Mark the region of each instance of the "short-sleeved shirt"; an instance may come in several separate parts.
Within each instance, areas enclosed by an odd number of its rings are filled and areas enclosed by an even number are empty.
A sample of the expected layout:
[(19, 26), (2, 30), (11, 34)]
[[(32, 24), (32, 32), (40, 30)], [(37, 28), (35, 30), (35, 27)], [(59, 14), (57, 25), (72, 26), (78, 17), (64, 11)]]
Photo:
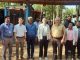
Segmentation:
[(64, 32), (63, 30), (64, 26), (65, 25), (60, 24), (59, 26), (55, 26), (55, 23), (52, 27), (51, 32), (52, 32), (52, 36), (55, 37), (59, 38), (63, 36)]
[(14, 31), (15, 33), (16, 31), (16, 36), (21, 37), (23, 37), (25, 32), (27, 32), (25, 25), (21, 25), (17, 24), (16, 26), (15, 24)]

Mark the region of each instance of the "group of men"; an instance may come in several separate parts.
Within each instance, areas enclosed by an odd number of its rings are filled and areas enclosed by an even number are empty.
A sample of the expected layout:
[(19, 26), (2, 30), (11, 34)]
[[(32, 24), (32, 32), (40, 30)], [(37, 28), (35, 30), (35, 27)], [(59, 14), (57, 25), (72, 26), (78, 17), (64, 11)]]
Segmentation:
[[(49, 60), (47, 55), (48, 45), (50, 40), (52, 42), (53, 52), (53, 58), (51, 59), (56, 60), (58, 60), (56, 59), (62, 60), (62, 49), (64, 43), (65, 46), (65, 52), (66, 60), (68, 60), (69, 53), (71, 53), (71, 56), (73, 60), (75, 60), (75, 50), (77, 45), (78, 57), (80, 60), (80, 40), (79, 42), (80, 36), (80, 22), (78, 21), (77, 21), (75, 26), (73, 27), (74, 24), (71, 21), (71, 17), (69, 16), (65, 22), (64, 23), (64, 24), (61, 23), (61, 19), (58, 17), (57, 16), (53, 22), (53, 24), (50, 30), (50, 26), (47, 23), (47, 19), (45, 18), (43, 18), (41, 22), (37, 21), (39, 22), (33, 22), (33, 18), (32, 17), (28, 17), (28, 22), (25, 26), (23, 23), (24, 21), (21, 16), (20, 18), (19, 16), (18, 20), (18, 24), (14, 26), (11, 22), (10, 24), (10, 16), (6, 16), (5, 18), (5, 22), (1, 24), (0, 28), (2, 41), (3, 48), (2, 52), (3, 50), (2, 55), (2, 60), (6, 60), (6, 51), (8, 47), (9, 49), (9, 60), (13, 60), (11, 59), (12, 53), (12, 45), (14, 40), (15, 40), (16, 46), (16, 60), (19, 60), (19, 54), (21, 59), (22, 60), (24, 60), (23, 56), (24, 52), (23, 49), (25, 41), (27, 43), (26, 47), (27, 45), (27, 60), (31, 59), (34, 60), (35, 60), (34, 57), (34, 47), (36, 38), (38, 38), (39, 46), (39, 60), (42, 60), (43, 56), (45, 60)], [(20, 55), (19, 52), (19, 46), (20, 48)], [(58, 51), (57, 49), (58, 47)], [(14, 38), (16, 39), (13, 39)]]

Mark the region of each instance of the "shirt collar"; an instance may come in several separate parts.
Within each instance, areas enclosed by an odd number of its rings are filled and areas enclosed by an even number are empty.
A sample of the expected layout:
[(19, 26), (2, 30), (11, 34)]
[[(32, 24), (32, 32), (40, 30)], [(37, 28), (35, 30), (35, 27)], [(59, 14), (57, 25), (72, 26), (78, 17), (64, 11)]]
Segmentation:
[(28, 23), (28, 25), (32, 26), (34, 24), (32, 23), (33, 24)]
[(73, 28), (71, 29), (68, 28), (68, 30), (73, 30)]
[(5, 25), (10, 25), (10, 23), (6, 23), (5, 21)]
[(22, 23), (22, 25), (18, 24), (20, 26), (24, 25)]

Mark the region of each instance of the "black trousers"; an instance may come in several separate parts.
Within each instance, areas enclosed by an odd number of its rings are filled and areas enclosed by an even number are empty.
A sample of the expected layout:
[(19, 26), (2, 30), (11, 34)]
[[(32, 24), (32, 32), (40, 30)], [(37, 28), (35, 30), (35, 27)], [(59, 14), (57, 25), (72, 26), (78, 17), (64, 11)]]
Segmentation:
[(34, 52), (34, 47), (35, 41), (35, 37), (28, 37), (27, 40), (27, 48), (28, 58), (31, 58), (29, 57), (33, 58)]
[(78, 38), (77, 45), (77, 53), (79, 59), (80, 57), (80, 38)]
[(66, 59), (67, 59), (69, 55), (73, 58), (75, 58), (75, 47), (77, 47), (73, 45), (73, 41), (71, 41), (67, 40), (65, 44), (65, 53)]
[[(52, 44), (53, 48), (53, 60), (56, 60), (57, 58), (57, 52), (58, 54), (58, 58), (61, 60), (62, 58), (62, 48), (63, 44), (61, 44), (61, 41), (62, 37), (60, 38), (54, 38), (58, 40), (53, 40)], [(58, 51), (57, 49), (58, 47)]]
[[(46, 36), (45, 35), (41, 41), (40, 39), (39, 46), (39, 57), (43, 57), (43, 53), (44, 53), (44, 57), (48, 57), (47, 56), (48, 45), (48, 41)], [(44, 48), (44, 52), (43, 50)]]

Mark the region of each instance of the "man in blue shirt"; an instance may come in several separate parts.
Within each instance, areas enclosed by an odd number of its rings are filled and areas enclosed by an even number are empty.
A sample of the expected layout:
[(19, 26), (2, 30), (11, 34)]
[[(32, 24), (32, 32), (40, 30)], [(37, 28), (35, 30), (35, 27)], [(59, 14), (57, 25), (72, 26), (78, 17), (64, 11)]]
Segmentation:
[(6, 60), (6, 51), (8, 47), (9, 49), (9, 60), (11, 60), (12, 50), (12, 44), (13, 32), (13, 25), (14, 24), (10, 23), (10, 17), (8, 16), (5, 17), (5, 22), (2, 24), (1, 24), (0, 28), (1, 32), (1, 36), (2, 40), (3, 50), (2, 49), (3, 53), (2, 56), (2, 60)]
[(33, 22), (33, 18), (32, 17), (28, 17), (28, 24), (26, 25), (27, 33), (26, 35), (27, 37), (26, 41), (27, 39), (27, 47), (28, 59), (31, 59), (29, 58), (34, 59), (33, 57), (34, 53), (34, 47), (35, 39), (37, 34), (37, 30), (36, 26)]

